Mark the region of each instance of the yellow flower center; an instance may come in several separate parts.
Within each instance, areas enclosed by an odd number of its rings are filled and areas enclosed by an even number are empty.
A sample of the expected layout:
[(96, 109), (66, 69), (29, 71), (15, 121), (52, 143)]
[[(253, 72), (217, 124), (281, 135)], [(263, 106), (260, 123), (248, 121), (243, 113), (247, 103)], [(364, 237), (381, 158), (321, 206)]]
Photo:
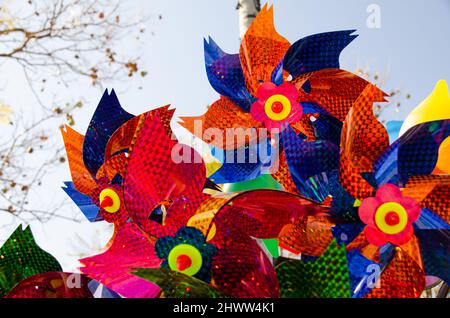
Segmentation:
[(276, 94), (271, 96), (265, 103), (265, 112), (267, 116), (271, 119), (276, 121), (280, 121), (286, 119), (289, 115), (291, 111), (291, 104), (289, 100), (286, 96), (280, 94)]
[(101, 190), (99, 197), (100, 202), (100, 206), (107, 212), (109, 213), (113, 213), (117, 212), (120, 208), (121, 204), (119, 195), (112, 189), (108, 188)]
[(375, 214), (375, 222), (378, 228), (384, 233), (392, 235), (397, 234), (404, 230), (407, 224), (408, 216), (406, 211), (403, 206), (396, 202), (388, 202), (381, 205), (377, 210)]

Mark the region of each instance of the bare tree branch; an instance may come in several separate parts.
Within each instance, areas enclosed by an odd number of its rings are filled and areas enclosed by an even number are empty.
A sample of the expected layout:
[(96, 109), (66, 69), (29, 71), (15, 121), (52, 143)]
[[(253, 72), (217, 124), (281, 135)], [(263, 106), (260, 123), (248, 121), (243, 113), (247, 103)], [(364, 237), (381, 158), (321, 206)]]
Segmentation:
[[(145, 30), (144, 26), (145, 18), (128, 13), (120, 1), (98, 0), (20, 0), (0, 3), (0, 68), (7, 62), (13, 62), (21, 69), (35, 101), (35, 105), (28, 106), (33, 109), (25, 113), (16, 105), (9, 105), (14, 112), (10, 119), (11, 125), (1, 127), (3, 133), (0, 137), (0, 210), (15, 215), (23, 221), (36, 219), (44, 222), (55, 216), (67, 218), (56, 213), (67, 202), (55, 202), (55, 206), (42, 209), (37, 209), (29, 205), (30, 196), (42, 186), (43, 178), (60, 164), (65, 162), (65, 152), (57, 136), (56, 127), (64, 120), (70, 125), (74, 125), (74, 111), (84, 105), (87, 101), (60, 95), (56, 87), (61, 86), (67, 88), (74, 82), (84, 81), (102, 89), (102, 83), (106, 81), (120, 81), (130, 77), (147, 75), (139, 65), (139, 51), (122, 49), (121, 42), (125, 39), (135, 38), (139, 40)], [(3, 73), (2, 81), (6, 79)]]

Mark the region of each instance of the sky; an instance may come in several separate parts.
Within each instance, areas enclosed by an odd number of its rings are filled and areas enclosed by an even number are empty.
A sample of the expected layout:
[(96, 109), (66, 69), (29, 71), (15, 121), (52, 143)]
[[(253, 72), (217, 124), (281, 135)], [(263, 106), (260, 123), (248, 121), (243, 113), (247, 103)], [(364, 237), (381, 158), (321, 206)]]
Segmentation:
[[(359, 37), (344, 50), (341, 56), (341, 68), (352, 71), (359, 67), (366, 67), (387, 75), (386, 89), (400, 89), (411, 94), (411, 98), (405, 101), (399, 112), (392, 109), (386, 111), (383, 116), (389, 120), (401, 120), (430, 93), (439, 79), (450, 81), (450, 0), (339, 0), (273, 0), (275, 12), (275, 25), (278, 32), (292, 43), (300, 38), (316, 33), (340, 30), (356, 29)], [(144, 79), (123, 83), (113, 83), (123, 107), (130, 112), (136, 114), (170, 103), (176, 109), (175, 117), (204, 114), (206, 106), (216, 100), (218, 95), (209, 85), (205, 71), (203, 55), (203, 38), (211, 36), (222, 49), (229, 53), (238, 53), (239, 46), (238, 14), (236, 10), (236, 0), (128, 0), (123, 2), (127, 9), (145, 13), (149, 18), (146, 26), (147, 32), (139, 47), (129, 45), (130, 50), (142, 50), (142, 64), (149, 73)], [(65, 270), (73, 270), (78, 266), (76, 253), (81, 249), (75, 245), (79, 236), (100, 246), (108, 240), (112, 229), (103, 224), (77, 223), (57, 219), (44, 224), (33, 222), (32, 227), (39, 245), (59, 258)], [(66, 94), (81, 95), (91, 102), (76, 114), (77, 123), (75, 127), (79, 132), (84, 133), (101, 95), (99, 90), (91, 87), (87, 85), (72, 88)], [(63, 182), (70, 179), (68, 166), (65, 165), (48, 176), (45, 184), (48, 194), (39, 204), (46, 204), (66, 195), (60, 188)], [(11, 104), (29, 105), (33, 98), (30, 92), (24, 92), (23, 79), (19, 75), (8, 81), (2, 96)], [(381, 28), (368, 28), (367, 21), (370, 14), (366, 9), (373, 3), (380, 8)], [(0, 236), (5, 238), (18, 222), (0, 214), (0, 222), (11, 225)], [(178, 134), (186, 134), (184, 130), (173, 122), (173, 127)], [(8, 72), (14, 72), (14, 65), (9, 65)], [(76, 210), (67, 208), (68, 215)], [(59, 133), (56, 124), (54, 128), (54, 134)], [(162, 14), (162, 19), (158, 21), (157, 16)], [(92, 252), (86, 247), (85, 253)], [(107, 88), (111, 88), (110, 83), (106, 83)]]

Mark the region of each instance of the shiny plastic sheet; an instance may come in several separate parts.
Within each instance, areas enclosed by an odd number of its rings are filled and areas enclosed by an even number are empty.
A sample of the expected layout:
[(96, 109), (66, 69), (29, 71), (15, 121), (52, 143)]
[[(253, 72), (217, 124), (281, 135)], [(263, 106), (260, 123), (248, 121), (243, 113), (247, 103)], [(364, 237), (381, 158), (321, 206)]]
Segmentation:
[(267, 256), (259, 246), (257, 242), (245, 233), (238, 230), (222, 226), (225, 222), (220, 221), (221, 218), (233, 217), (221, 212), (220, 218), (216, 220), (217, 231), (215, 237), (210, 241), (218, 246), (218, 251), (213, 259), (212, 270), (212, 276), (216, 286), (228, 296), (240, 298), (248, 298), (279, 297), (278, 283), (275, 271), (270, 261)]
[(374, 274), (378, 271), (380, 271), (380, 267), (378, 263), (372, 261), (366, 258), (357, 251), (350, 251), (347, 253), (348, 267), (352, 298), (361, 298), (367, 294), (374, 286), (376, 282), (373, 278)]
[(159, 269), (136, 269), (134, 274), (159, 286), (163, 292), (162, 297), (171, 298), (224, 298), (226, 296), (214, 287), (194, 277), (188, 276), (182, 273), (163, 268)]
[(422, 204), (421, 206), (428, 209), (433, 212), (447, 223), (450, 223), (450, 175), (427, 175), (423, 176), (418, 176), (409, 178), (403, 195), (412, 197)]
[(73, 183), (76, 189), (80, 192), (84, 194), (88, 195), (96, 188), (96, 184), (94, 179), (84, 165), (82, 151), (84, 136), (80, 134), (67, 125), (65, 125), (61, 130), (61, 132), (64, 142), (70, 170), (72, 178)]
[[(356, 249), (360, 251), (370, 245), (365, 235), (364, 231), (361, 231), (357, 236), (346, 245), (346, 250), (348, 250), (348, 251)], [(351, 235), (353, 236), (357, 234), (355, 233)], [(358, 224), (361, 224), (359, 221)]]
[(158, 286), (131, 274), (132, 268), (159, 268), (161, 261), (155, 254), (153, 243), (146, 238), (141, 230), (134, 223), (127, 223), (118, 229), (113, 239), (112, 244), (104, 253), (79, 260), (85, 266), (80, 268), (83, 273), (123, 296), (132, 298), (137, 297), (154, 297), (158, 296), (160, 291)]
[(432, 211), (446, 222), (450, 224), (450, 184), (445, 185), (440, 185), (436, 186), (433, 190), (421, 203), (422, 206), (427, 208)]
[(79, 192), (74, 188), (74, 184), (71, 182), (65, 182), (65, 187), (61, 187), (66, 193), (73, 201), (77, 205), (84, 215), (90, 222), (94, 222), (104, 220), (100, 214), (100, 210), (99, 208), (90, 197)]
[(147, 116), (153, 116), (158, 115), (163, 126), (168, 136), (172, 136), (172, 131), (170, 125), (175, 109), (169, 109), (170, 105), (166, 105), (144, 113), (129, 120), (118, 128), (112, 135), (107, 144), (105, 151), (105, 162), (114, 155), (120, 152), (126, 151), (130, 152), (135, 138), (136, 132), (141, 128), (142, 124)]
[(256, 144), (246, 145), (234, 150), (223, 151), (223, 150), (216, 148), (212, 151), (213, 156), (222, 162), (222, 166), (208, 178), (217, 184), (232, 183), (240, 182), (255, 179), (268, 171), (273, 162), (273, 160), (275, 149), (272, 148), (269, 140), (263, 140)]
[(88, 287), (89, 279), (84, 275), (76, 273), (52, 272), (48, 272), (46, 273), (38, 274), (30, 277), (22, 281), (11, 290), (4, 298), (94, 298)]
[(210, 230), (210, 227), (214, 228), (214, 225), (212, 225), (212, 221), (216, 212), (228, 201), (228, 199), (222, 198), (217, 198), (211, 197), (202, 203), (202, 204), (197, 210), (195, 215), (190, 218), (186, 225), (194, 227), (201, 231), (208, 241), (214, 234), (215, 230)]
[(61, 271), (62, 269), (57, 260), (51, 255), (40, 248), (36, 243), (32, 234), (31, 229), (27, 226), (23, 231), (20, 225), (7, 240), (0, 249), (0, 296), (4, 296), (19, 282), (31, 276), (42, 273), (47, 272)]
[(333, 235), (331, 229), (333, 225), (328, 219), (324, 217), (307, 216), (298, 220), (292, 224), (285, 225), (278, 237), (280, 247), (293, 253), (298, 255), (299, 254), (317, 257), (323, 254), (333, 240)]
[(361, 173), (372, 172), (372, 163), (386, 150), (389, 145), (389, 137), (384, 127), (373, 114), (373, 104), (376, 99), (376, 94), (378, 90), (375, 86), (369, 85), (362, 93), (350, 111), (347, 117), (342, 131), (341, 148), (340, 173), (340, 181), (342, 185), (350, 194), (359, 199), (374, 196), (375, 192), (373, 188), (361, 175)]
[(339, 149), (337, 145), (327, 140), (320, 140), (313, 142), (306, 142), (296, 135), (292, 129), (289, 127), (282, 132), (281, 141), (284, 150), (286, 161), (288, 165), (290, 173), (297, 188), (302, 195), (306, 195), (312, 199), (317, 199), (313, 195), (309, 186), (304, 186), (307, 180), (311, 177), (324, 173), (330, 172), (338, 168), (339, 160)]
[(290, 174), (288, 165), (286, 161), (286, 157), (283, 151), (279, 154), (278, 159), (278, 169), (275, 170), (277, 171), (272, 171), (272, 176), (276, 181), (282, 185), (284, 191), (294, 194), (300, 194)]
[(271, 190), (257, 190), (243, 193), (235, 197), (217, 213), (213, 221), (217, 229), (216, 234), (211, 241), (218, 247), (218, 252), (213, 261), (213, 278), (218, 287), (229, 295), (235, 297), (278, 297), (278, 285), (274, 270), (269, 260), (256, 241), (251, 237), (260, 238), (276, 238), (284, 225), (288, 224), (307, 215), (326, 215), (327, 209), (313, 203), (306, 199), (283, 192)]
[(450, 253), (449, 249), (450, 243), (450, 229), (445, 230), (416, 230), (415, 233), (419, 241), (421, 255), (423, 260), (425, 274), (438, 277), (443, 280), (448, 284), (450, 284), (450, 269), (449, 265), (450, 261)]
[(293, 44), (286, 53), (284, 57), (283, 68), (294, 77), (302, 74), (316, 71), (328, 68), (339, 68), (339, 56), (343, 49), (357, 37), (357, 35), (350, 35), (357, 30), (348, 30), (344, 31), (339, 31), (323, 33), (312, 35), (299, 40)]
[[(315, 131), (311, 121), (311, 114), (307, 113), (304, 112), (300, 120), (294, 123), (291, 123), (290, 126), (295, 132), (298, 135), (305, 141), (315, 141), (316, 139)], [(313, 112), (314, 116), (318, 116), (318, 114)], [(304, 107), (302, 111), (305, 111)], [(303, 103), (302, 106), (303, 108)]]
[(311, 262), (295, 261), (287, 261), (281, 264), (276, 267), (277, 274), (280, 284), (280, 293), (281, 297), (296, 298), (346, 298), (351, 296), (350, 289), (350, 280), (347, 266), (346, 251), (335, 242), (333, 242), (322, 256), (316, 260)]
[(290, 43), (276, 32), (274, 25), (273, 12), (273, 7), (268, 8), (265, 4), (248, 29), (241, 43), (240, 52), (240, 59), (247, 88), (255, 97), (257, 90), (261, 83), (271, 81), (272, 72), (282, 59), (290, 46)]
[(414, 225), (416, 229), (425, 230), (446, 230), (450, 229), (450, 224), (445, 221), (437, 215), (429, 210), (425, 208), (423, 208), (420, 215), (419, 219), (415, 221)]
[(239, 54), (228, 54), (222, 51), (218, 45), (209, 36), (209, 43), (205, 38), (204, 43), (206, 74), (211, 85), (220, 95), (228, 97), (248, 113), (254, 98), (247, 89), (245, 85), (245, 81), (241, 65)]
[(339, 146), (340, 144), (341, 131), (343, 125), (341, 121), (332, 116), (326, 115), (319, 115), (311, 124), (314, 130), (315, 138), (319, 140), (326, 140), (330, 141)]
[[(206, 170), (202, 159), (198, 153), (188, 146), (179, 144), (167, 136), (158, 116), (147, 116), (137, 136), (136, 141), (131, 152), (124, 182), (124, 194), (125, 204), (131, 218), (148, 234), (155, 237), (174, 234), (178, 229), (186, 224), (190, 217), (194, 215), (196, 210), (207, 197), (202, 191), (206, 180)], [(164, 219), (160, 223), (149, 218), (156, 209), (165, 209)], [(177, 164), (172, 157), (173, 153), (178, 148), (177, 155), (181, 162)]]
[(121, 298), (121, 296), (113, 291), (109, 289), (105, 286), (94, 280), (92, 280), (88, 283), (88, 287), (92, 294), (94, 298)]
[[(238, 148), (252, 141), (254, 141), (258, 134), (250, 134), (250, 138), (234, 138), (234, 129), (238, 129), (244, 130), (248, 128), (261, 128), (263, 124), (253, 119), (250, 113), (244, 111), (232, 101), (226, 97), (222, 97), (212, 104), (204, 115), (195, 117), (180, 117), (181, 120), (179, 124), (204, 141), (216, 147), (229, 150)], [(222, 138), (219, 138), (216, 134), (220, 131)], [(232, 138), (226, 136), (228, 130)]]
[(428, 175), (432, 173), (435, 168), (437, 163), (440, 145), (450, 134), (450, 120), (437, 121), (424, 123), (411, 128), (396, 141), (374, 165), (374, 171), (379, 185), (393, 182), (398, 183), (403, 186), (408, 182), (408, 178), (420, 175)]
[[(341, 121), (345, 120), (350, 109), (361, 94), (365, 90), (367, 86), (372, 86), (369, 82), (348, 71), (337, 69), (325, 69), (315, 72), (303, 74), (295, 78), (291, 81), (297, 88), (300, 95), (298, 100), (300, 103), (305, 102), (310, 102), (318, 105), (334, 117)], [(376, 88), (373, 96), (374, 102), (383, 102), (386, 95), (380, 90)]]
[(355, 198), (348, 193), (342, 186), (339, 182), (339, 178), (338, 171), (335, 172), (329, 175), (329, 185), (330, 193), (332, 198), (331, 207), (331, 213), (336, 216), (343, 221), (348, 222), (354, 222), (359, 220), (358, 213), (358, 209), (355, 205)]
[(339, 224), (338, 224), (332, 227), (332, 233), (338, 244), (342, 244), (346, 245), (354, 241), (363, 230), (365, 226), (365, 224), (358, 222), (359, 223)]
[(86, 168), (92, 175), (95, 175), (97, 171), (103, 163), (105, 150), (108, 141), (113, 133), (123, 124), (134, 116), (128, 113), (122, 108), (113, 89), (109, 95), (107, 90), (102, 97), (92, 118), (86, 133), (83, 144), (83, 161)]
[(119, 177), (121, 181), (125, 174), (125, 170), (128, 162), (128, 158), (124, 151), (120, 153), (115, 155), (104, 162), (97, 172), (96, 179), (106, 178), (109, 180), (114, 180), (114, 178)]
[(404, 251), (402, 249), (397, 247), (395, 250), (395, 254), (393, 259), (381, 274), (379, 284), (379, 288), (374, 288), (364, 297), (369, 298), (419, 298), (425, 287), (425, 276), (423, 271), (417, 263), (411, 259), (411, 257)]
[(126, 151), (130, 151), (130, 150), (136, 131), (142, 123), (147, 113), (145, 113), (134, 117), (126, 122), (122, 125), (115, 131), (107, 142), (104, 154), (104, 162), (107, 162), (114, 155), (120, 152)]
[(233, 198), (217, 212), (214, 221), (217, 225), (224, 229), (235, 230), (256, 238), (277, 238), (283, 227), (309, 215), (314, 216), (326, 216), (328, 212), (327, 208), (319, 205), (305, 198), (284, 192), (273, 190), (256, 190), (243, 193)]

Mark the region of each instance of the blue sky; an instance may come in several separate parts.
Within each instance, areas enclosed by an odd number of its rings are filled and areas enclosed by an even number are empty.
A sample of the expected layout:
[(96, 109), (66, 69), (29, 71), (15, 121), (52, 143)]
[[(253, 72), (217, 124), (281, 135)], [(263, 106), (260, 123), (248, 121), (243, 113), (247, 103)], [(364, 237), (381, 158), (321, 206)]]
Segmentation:
[[(359, 66), (370, 66), (371, 70), (389, 74), (388, 88), (410, 92), (412, 97), (402, 107), (402, 112), (387, 111), (384, 116), (390, 120), (401, 120), (414, 107), (429, 94), (439, 79), (450, 81), (450, 0), (380, 0), (376, 1), (358, 0), (274, 0), (275, 10), (275, 24), (279, 33), (292, 42), (311, 34), (335, 30), (356, 29), (359, 36), (341, 55), (341, 68), (353, 71)], [(175, 116), (196, 115), (203, 113), (207, 105), (219, 97), (209, 85), (205, 72), (203, 56), (203, 38), (210, 36), (227, 52), (236, 53), (239, 49), (238, 17), (235, 0), (129, 0), (123, 3), (131, 9), (144, 12), (150, 17), (142, 47), (142, 62), (149, 73), (144, 79), (123, 83), (113, 83), (122, 104), (128, 111), (137, 114), (159, 106), (170, 104), (178, 109)], [(110, 231), (97, 234), (104, 229), (103, 225), (79, 224), (58, 220), (42, 225), (34, 222), (33, 227), (40, 245), (61, 259), (66, 270), (72, 269), (77, 265), (75, 256), (67, 255), (72, 251), (68, 244), (77, 234), (88, 239), (96, 236), (102, 242), (107, 241)], [(80, 94), (92, 103), (76, 114), (77, 122), (76, 129), (84, 134), (101, 94), (99, 90), (91, 87), (86, 83), (80, 83), (80, 87), (73, 87), (68, 93), (75, 95)], [(23, 91), (22, 77), (18, 76), (8, 83), (4, 96), (10, 104), (19, 103), (25, 105), (33, 100), (31, 94)], [(46, 181), (46, 187), (52, 195), (50, 199), (63, 197), (62, 182), (69, 179), (68, 167), (64, 166), (50, 175)], [(381, 10), (381, 29), (370, 29), (365, 25), (369, 14), (366, 10), (369, 4), (378, 4)], [(125, 41), (123, 49), (137, 50)], [(56, 126), (48, 128), (59, 134)], [(163, 20), (156, 20), (160, 13)], [(108, 88), (112, 88), (111, 83), (106, 83)], [(13, 72), (15, 66), (8, 66)]]

